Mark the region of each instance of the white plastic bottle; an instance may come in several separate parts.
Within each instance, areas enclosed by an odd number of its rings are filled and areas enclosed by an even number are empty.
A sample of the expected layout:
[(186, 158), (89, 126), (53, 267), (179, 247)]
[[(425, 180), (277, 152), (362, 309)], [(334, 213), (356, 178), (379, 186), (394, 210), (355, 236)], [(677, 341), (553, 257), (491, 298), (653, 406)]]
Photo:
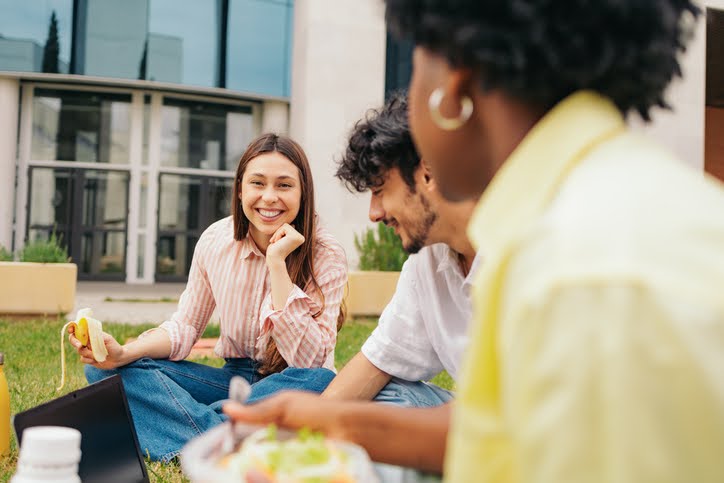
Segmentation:
[(65, 483), (80, 483), (81, 481), (78, 475), (78, 468), (81, 456), (80, 444), (81, 434), (77, 429), (55, 426), (40, 426), (25, 429), (22, 435), (22, 442), (18, 459), (17, 470), (10, 483), (42, 483), (46, 482)]

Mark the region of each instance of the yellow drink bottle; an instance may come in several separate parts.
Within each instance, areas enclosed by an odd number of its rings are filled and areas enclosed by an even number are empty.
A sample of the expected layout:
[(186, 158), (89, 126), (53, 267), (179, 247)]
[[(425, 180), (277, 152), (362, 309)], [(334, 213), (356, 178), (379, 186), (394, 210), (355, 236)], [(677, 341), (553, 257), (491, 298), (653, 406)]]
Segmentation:
[(10, 409), (9, 392), (4, 370), (4, 354), (0, 352), (0, 455), (4, 455), (9, 452), (10, 444)]

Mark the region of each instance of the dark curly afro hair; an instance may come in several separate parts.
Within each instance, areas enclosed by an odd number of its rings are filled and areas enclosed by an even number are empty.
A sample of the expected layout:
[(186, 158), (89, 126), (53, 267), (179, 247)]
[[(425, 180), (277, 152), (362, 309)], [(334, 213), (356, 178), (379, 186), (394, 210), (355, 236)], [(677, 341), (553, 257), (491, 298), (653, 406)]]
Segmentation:
[(694, 2), (677, 0), (386, 0), (386, 16), (389, 28), (395, 33), (445, 57), (452, 66), (472, 68), (480, 73), (483, 90), (499, 89), (516, 98), (536, 106), (549, 108), (568, 95), (582, 89), (594, 90), (611, 99), (624, 114), (635, 110), (648, 122), (651, 106), (669, 107), (663, 97), (665, 89), (674, 76), (682, 75), (677, 55), (684, 50), (700, 11)]
[(388, 171), (393, 168), (398, 168), (402, 177), (413, 193), (415, 189), (414, 174), (420, 163), (420, 158), (415, 148), (409, 131), (407, 98), (405, 92), (395, 92), (381, 109), (368, 111), (364, 119), (358, 121), (351, 132), (345, 154), (339, 162), (336, 176), (345, 183), (350, 191), (363, 192), (381, 185)]

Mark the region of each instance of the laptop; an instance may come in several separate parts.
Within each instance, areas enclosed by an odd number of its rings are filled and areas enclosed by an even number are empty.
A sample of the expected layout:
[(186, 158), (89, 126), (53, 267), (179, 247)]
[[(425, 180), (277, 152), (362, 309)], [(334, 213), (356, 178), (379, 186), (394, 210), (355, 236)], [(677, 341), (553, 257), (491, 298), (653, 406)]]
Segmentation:
[(79, 466), (79, 476), (83, 483), (106, 483), (121, 482), (126, 483), (149, 482), (146, 466), (140, 449), (121, 378), (118, 374), (38, 406), (15, 415), (13, 419), (13, 423), (18, 442), (22, 446), (22, 433), (28, 427), (49, 425), (71, 427), (81, 431), (81, 458)]

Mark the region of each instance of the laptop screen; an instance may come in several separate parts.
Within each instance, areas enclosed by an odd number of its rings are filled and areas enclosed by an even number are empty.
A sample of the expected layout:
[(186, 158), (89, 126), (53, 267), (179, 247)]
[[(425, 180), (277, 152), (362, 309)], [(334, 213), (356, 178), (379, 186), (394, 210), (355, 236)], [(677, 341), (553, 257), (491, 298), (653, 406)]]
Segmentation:
[(79, 477), (84, 483), (105, 482), (149, 482), (146, 467), (139, 448), (124, 389), (119, 374), (108, 378), (46, 403), (15, 415), (13, 421), (18, 443), (22, 446), (22, 433), (27, 427), (50, 425), (71, 427), (81, 431), (81, 459), (79, 467)]

